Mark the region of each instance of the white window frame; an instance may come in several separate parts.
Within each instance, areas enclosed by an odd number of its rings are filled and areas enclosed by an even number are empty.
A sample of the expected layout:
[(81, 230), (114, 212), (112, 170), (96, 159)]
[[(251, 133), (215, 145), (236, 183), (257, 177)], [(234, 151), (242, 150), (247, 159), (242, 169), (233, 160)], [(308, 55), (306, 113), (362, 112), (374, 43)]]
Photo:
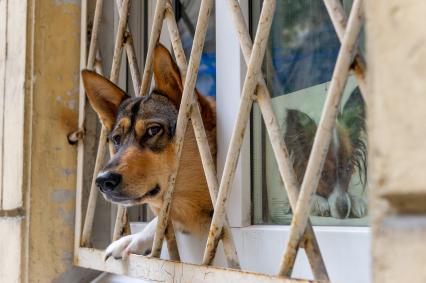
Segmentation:
[[(250, 137), (250, 126), (247, 129), (238, 164), (228, 206), (228, 215), (242, 266), (246, 269), (261, 272), (276, 274), (282, 254), (289, 232), (289, 225), (251, 225), (251, 218), (252, 208), (251, 204)], [(222, 0), (217, 0), (216, 5), (216, 82), (218, 161), (218, 174), (221, 174), (234, 125), (236, 120), (240, 98), (246, 71), (246, 67), (236, 32), (233, 26), (232, 18), (226, 2)], [(370, 227), (314, 226), (315, 233), (318, 239), (323, 256), (330, 278), (334, 282), (367, 282), (371, 281), (370, 236)], [(303, 278), (313, 278), (306, 256), (303, 249), (297, 259), (293, 276)], [(247, 21), (249, 12), (249, 0), (239, 0)]]

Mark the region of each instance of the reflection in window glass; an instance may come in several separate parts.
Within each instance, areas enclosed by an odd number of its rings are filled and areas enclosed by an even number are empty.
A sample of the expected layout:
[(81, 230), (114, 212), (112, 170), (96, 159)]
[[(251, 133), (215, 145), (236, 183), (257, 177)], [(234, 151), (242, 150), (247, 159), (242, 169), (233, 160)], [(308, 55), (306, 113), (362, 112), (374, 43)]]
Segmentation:
[[(200, 93), (207, 96), (215, 96), (216, 92), (215, 81), (216, 83), (216, 68), (215, 61), (216, 63), (215, 40), (215, 16), (214, 11), (211, 14), (206, 36), (206, 38), (200, 64), (196, 86)], [(182, 40), (182, 42), (186, 57), (189, 59), (197, 20), (201, 2), (201, 0), (175, 0), (176, 16), (179, 30)]]
[[(264, 70), (268, 87), (273, 98), (273, 106), (280, 123), (283, 137), (286, 142), (299, 183), (302, 181), (328, 87), (333, 71), (340, 45), (332, 24), (322, 1), (297, 0), (278, 1), (264, 62)], [(332, 139), (327, 155), (322, 175), (312, 204), (311, 218), (314, 225), (341, 225), (358, 226), (367, 225), (366, 158), (365, 105), (354, 79), (349, 78), (343, 97)], [(254, 224), (287, 224), (291, 222), (292, 212), (261, 117), (256, 104), (252, 114), (252, 180), (253, 220)], [(257, 17), (261, 1), (253, 1), (252, 18), (254, 25)], [(346, 10), (350, 9), (351, 1), (342, 1)]]

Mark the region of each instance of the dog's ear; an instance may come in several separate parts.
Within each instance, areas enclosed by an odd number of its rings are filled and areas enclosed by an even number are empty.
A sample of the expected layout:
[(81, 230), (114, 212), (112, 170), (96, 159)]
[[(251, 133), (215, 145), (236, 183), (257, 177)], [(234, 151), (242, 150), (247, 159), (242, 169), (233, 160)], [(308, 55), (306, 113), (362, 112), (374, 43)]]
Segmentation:
[(365, 133), (366, 125), (365, 102), (359, 89), (357, 86), (352, 92), (349, 98), (345, 104), (341, 113), (339, 114), (337, 122), (348, 130), (350, 140), (353, 148), (352, 161), (357, 169), (363, 188), (365, 188), (367, 181), (367, 147)]
[[(314, 120), (306, 114), (298, 110), (292, 109), (288, 109), (286, 119), (286, 130), (284, 138), (290, 154), (293, 156), (295, 168), (305, 166), (310, 154), (314, 139), (317, 128), (317, 126)], [(303, 177), (303, 173), (301, 176)]]
[(362, 134), (365, 130), (365, 104), (361, 92), (357, 86), (352, 92), (349, 98), (345, 104), (342, 113), (341, 112), (338, 118), (340, 124), (341, 122), (346, 128), (350, 130), (350, 137), (352, 141), (359, 139)]
[(180, 73), (178, 67), (174, 61), (171, 55), (167, 49), (163, 45), (159, 44), (154, 49), (153, 71), (156, 84), (156, 90), (165, 95), (179, 108), (180, 103), (183, 89)]
[(87, 96), (92, 107), (97, 113), (104, 126), (110, 131), (114, 123), (118, 108), (122, 101), (128, 97), (125, 92), (113, 83), (95, 72), (88, 70), (82, 70), (82, 76), (84, 87), (86, 91)]

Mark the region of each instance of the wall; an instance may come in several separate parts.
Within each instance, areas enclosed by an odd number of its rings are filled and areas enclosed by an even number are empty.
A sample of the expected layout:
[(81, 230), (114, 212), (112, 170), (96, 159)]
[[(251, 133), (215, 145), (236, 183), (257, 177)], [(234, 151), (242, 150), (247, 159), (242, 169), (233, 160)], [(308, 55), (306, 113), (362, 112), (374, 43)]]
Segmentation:
[(67, 135), (77, 128), (78, 108), (80, 41), (80, 1), (42, 0), (0, 0), (0, 130), (1, 146), (0, 163), (1, 167), (0, 246), (0, 282), (86, 282), (98, 273), (74, 267), (72, 263), (74, 228), (76, 169), (76, 147), (68, 144)]
[(426, 116), (426, 24), (424, 13), (426, 9), (426, 2), (419, 0), (377, 0), (365, 2), (367, 17), (368, 83), (370, 89), (368, 99), (369, 155), (371, 198), (370, 206), (373, 217), (372, 223), (373, 235), (373, 277), (375, 282), (426, 282), (426, 263), (426, 176), (425, 172), (426, 156), (426, 130), (425, 126)]

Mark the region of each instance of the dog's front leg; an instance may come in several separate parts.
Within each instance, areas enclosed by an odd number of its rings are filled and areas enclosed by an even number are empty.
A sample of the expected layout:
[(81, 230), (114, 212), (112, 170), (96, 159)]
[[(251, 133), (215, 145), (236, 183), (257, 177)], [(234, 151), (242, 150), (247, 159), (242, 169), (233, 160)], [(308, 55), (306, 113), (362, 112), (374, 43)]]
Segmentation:
[(131, 253), (143, 255), (147, 255), (150, 254), (153, 241), (157, 224), (157, 217), (155, 217), (141, 232), (123, 237), (116, 241), (115, 241), (108, 246), (105, 253), (105, 260), (112, 256), (116, 259), (124, 259)]

